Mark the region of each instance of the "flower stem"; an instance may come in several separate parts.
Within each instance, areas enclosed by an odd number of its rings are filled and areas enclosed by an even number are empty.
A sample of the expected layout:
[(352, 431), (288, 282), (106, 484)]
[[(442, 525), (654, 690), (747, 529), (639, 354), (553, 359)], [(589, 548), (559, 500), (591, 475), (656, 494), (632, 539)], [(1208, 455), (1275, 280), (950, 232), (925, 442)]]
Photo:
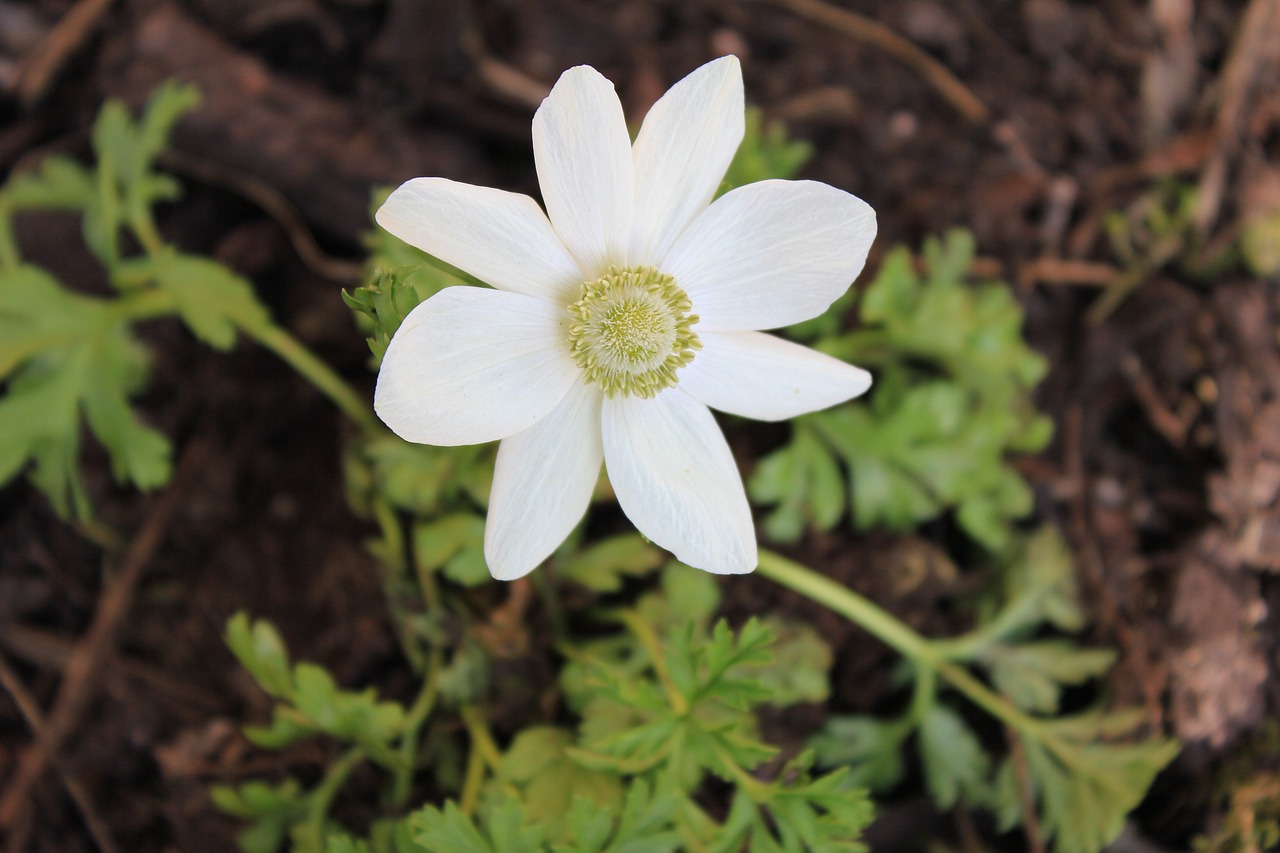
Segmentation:
[(964, 669), (948, 661), (935, 647), (933, 643), (866, 598), (798, 563), (766, 550), (760, 550), (758, 572), (778, 583), (828, 607), (861, 627), (919, 665), (933, 671), (971, 701), (1014, 729), (1042, 740), (1047, 739), (1042, 724), (1017, 708)]

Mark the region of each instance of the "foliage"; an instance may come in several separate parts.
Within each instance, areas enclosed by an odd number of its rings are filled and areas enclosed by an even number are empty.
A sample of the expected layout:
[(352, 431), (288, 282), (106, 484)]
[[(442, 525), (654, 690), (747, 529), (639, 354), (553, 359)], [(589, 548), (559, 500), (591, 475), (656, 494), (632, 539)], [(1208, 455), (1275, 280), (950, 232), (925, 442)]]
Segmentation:
[(808, 143), (790, 138), (784, 125), (778, 122), (766, 122), (760, 108), (748, 107), (745, 118), (744, 137), (723, 179), (721, 193), (743, 185), (769, 179), (792, 179), (812, 156), (814, 148)]
[[(218, 350), (232, 347), (238, 330), (264, 330), (270, 321), (247, 281), (210, 259), (184, 253), (162, 241), (154, 225), (152, 207), (178, 197), (178, 183), (154, 167), (174, 124), (199, 101), (193, 88), (169, 83), (157, 90), (136, 122), (119, 101), (107, 102), (92, 130), (94, 164), (88, 167), (62, 155), (46, 158), (37, 170), (14, 175), (0, 190), (0, 382), (0, 420), (12, 426), (0, 433), (0, 485), (24, 471), (60, 515), (86, 519), (93, 513), (80, 468), (81, 418), (108, 453), (116, 480), (148, 490), (167, 483), (171, 472), (171, 444), (163, 434), (143, 422), (129, 402), (147, 386), (150, 357), (133, 329), (139, 322), (176, 313), (196, 337)], [(85, 243), (100, 263), (114, 292), (106, 297), (79, 293), (24, 259), (13, 236), (13, 218), (26, 211), (65, 211), (81, 216)], [(126, 234), (144, 250), (139, 255), (125, 255)]]
[[(930, 648), (942, 663), (914, 668), (914, 699), (905, 715), (888, 721), (865, 716), (833, 716), (812, 743), (821, 764), (849, 767), (853, 779), (881, 791), (895, 786), (903, 776), (902, 750), (914, 733), (928, 791), (940, 810), (959, 804), (994, 811), (1002, 831), (1024, 822), (1021, 781), (1024, 777), (1039, 808), (1038, 826), (1058, 853), (1091, 853), (1102, 848), (1118, 835), (1126, 815), (1143, 799), (1155, 776), (1178, 753), (1178, 743), (1164, 739), (1118, 740), (1134, 733), (1143, 720), (1139, 713), (1089, 711), (1068, 716), (1063, 703), (1063, 689), (1083, 686), (1107, 673), (1115, 657), (1109, 649), (1081, 649), (1065, 638), (1043, 639), (1046, 630), (1078, 631), (1084, 622), (1069, 555), (1058, 537), (1047, 527), (1009, 551), (998, 568), (1002, 581), (978, 607), (980, 623), (971, 633), (955, 639), (931, 641)], [(961, 716), (942, 702), (936, 677), (941, 668), (960, 664), (981, 667), (1012, 708), (1002, 713), (1018, 743), (1000, 760)]]
[(865, 293), (859, 309), (860, 329), (844, 332), (838, 320), (848, 300), (822, 317), (793, 329), (797, 337), (833, 355), (870, 367), (877, 376), (869, 404), (856, 402), (796, 419), (790, 441), (761, 460), (748, 486), (755, 501), (776, 507), (763, 521), (764, 533), (777, 541), (794, 542), (808, 529), (831, 530), (848, 510), (856, 527), (907, 530), (952, 509), (961, 528), (991, 551), (1000, 550), (1011, 540), (1013, 521), (1030, 513), (1033, 498), (1023, 477), (1007, 462), (1007, 454), (1038, 451), (1050, 439), (1051, 423), (1036, 411), (1029, 395), (1046, 371), (1045, 360), (1027, 347), (1021, 336), (1022, 312), (1006, 284), (995, 282), (971, 285), (964, 283), (974, 252), (972, 237), (956, 230), (942, 240), (926, 240), (922, 275), (905, 249), (892, 250)]
[[(362, 839), (328, 822), (327, 806), (355, 762), (370, 759), (392, 774), (405, 770), (403, 742), (417, 730), (403, 705), (377, 700), (371, 691), (344, 691), (316, 664), (291, 662), (278, 633), (267, 623), (238, 615), (228, 624), (227, 643), (262, 689), (277, 700), (271, 726), (246, 728), (246, 735), (260, 747), (277, 750), (303, 737), (325, 736), (350, 747), (313, 789), (293, 779), (272, 786), (258, 781), (214, 789), (215, 802), (225, 811), (251, 821), (239, 839), (242, 850), (257, 853), (277, 850), (287, 838), (296, 850), (474, 851), (482, 853), (653, 853), (697, 848), (727, 852), (742, 848), (793, 853), (810, 850), (862, 851), (857, 839), (872, 815), (864, 793), (847, 785), (845, 770), (815, 776), (809, 755), (798, 756), (768, 782), (758, 774), (776, 749), (758, 740), (755, 710), (761, 703), (795, 701), (794, 696), (775, 696), (757, 676), (774, 665), (772, 632), (756, 619), (734, 632), (722, 621), (708, 625), (715, 598), (704, 596), (700, 619), (684, 619), (683, 604), (667, 598), (686, 586), (671, 579), (643, 598), (642, 607), (611, 616), (631, 632), (584, 643), (571, 651), (566, 685), (583, 711), (578, 731), (550, 726), (525, 727), (492, 762), (492, 775), (482, 790), (472, 787), (440, 807), (427, 804), (406, 818), (381, 818)], [(732, 806), (723, 823), (711, 818), (700, 802), (709, 773), (733, 786)], [(464, 708), (477, 756), (492, 746), (481, 722)], [(813, 663), (813, 653), (780, 646), (793, 668)], [(683, 566), (671, 565), (663, 577), (704, 577)], [(614, 655), (623, 648), (635, 654), (622, 661)], [(811, 648), (812, 636), (792, 643)], [(628, 730), (618, 726), (631, 719), (639, 722)], [(657, 625), (668, 626), (660, 640)]]

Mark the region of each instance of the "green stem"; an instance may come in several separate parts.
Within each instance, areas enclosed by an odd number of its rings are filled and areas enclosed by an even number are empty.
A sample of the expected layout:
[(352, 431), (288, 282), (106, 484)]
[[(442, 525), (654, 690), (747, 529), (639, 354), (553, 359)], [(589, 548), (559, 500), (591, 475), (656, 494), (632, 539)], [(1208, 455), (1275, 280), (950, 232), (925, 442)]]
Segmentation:
[(16, 269), (21, 263), (21, 256), (12, 229), (12, 211), (8, 203), (0, 197), (0, 268), (7, 270)]
[[(273, 352), (326, 396), (364, 430), (372, 434), (383, 429), (363, 397), (352, 389), (336, 372), (288, 332), (275, 324), (269, 323), (240, 325), (241, 332)], [(130, 215), (130, 225), (139, 242), (148, 255), (158, 258), (165, 250), (164, 241), (156, 227), (149, 208), (144, 207)]]
[(854, 622), (905, 656), (935, 672), (971, 701), (1014, 729), (1044, 741), (1049, 740), (1042, 724), (1018, 709), (964, 669), (948, 661), (935, 648), (933, 643), (866, 598), (802, 565), (766, 550), (760, 550), (758, 572), (778, 583), (830, 608)]
[(365, 431), (375, 433), (381, 431), (382, 427), (363, 397), (352, 389), (336, 372), (284, 329), (273, 324), (241, 326), (241, 331), (278, 356), (298, 373), (310, 382)]
[(341, 758), (330, 766), (319, 786), (310, 795), (306, 820), (301, 830), (301, 837), (306, 849), (320, 851), (324, 850), (324, 822), (333, 800), (351, 773), (366, 757), (364, 750), (358, 747), (353, 747), (343, 754)]
[(408, 801), (413, 773), (416, 768), (420, 731), (433, 710), (439, 694), (439, 678), (444, 662), (443, 652), (437, 647), (433, 647), (430, 654), (422, 689), (407, 713), (398, 750), (401, 766), (396, 772), (393, 782), (391, 800), (399, 808)]
[(679, 690), (668, 671), (658, 636), (651, 626), (634, 611), (622, 611), (620, 617), (624, 623), (634, 634), (649, 655), (655, 672), (674, 713), (682, 717), (690, 711), (689, 706), (684, 696)]

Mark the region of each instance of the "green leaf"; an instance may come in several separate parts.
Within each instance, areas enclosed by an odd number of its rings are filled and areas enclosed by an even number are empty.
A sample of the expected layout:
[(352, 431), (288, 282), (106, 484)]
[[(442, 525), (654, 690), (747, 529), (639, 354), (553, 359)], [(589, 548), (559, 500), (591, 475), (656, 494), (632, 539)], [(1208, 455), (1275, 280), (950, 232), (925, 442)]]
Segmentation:
[(383, 763), (390, 761), (388, 743), (400, 734), (404, 725), (404, 709), (398, 703), (378, 701), (372, 689), (357, 692), (340, 689), (328, 672), (314, 663), (301, 663), (290, 668), (288, 654), (277, 630), (266, 620), (251, 622), (244, 613), (237, 613), (227, 624), (226, 641), (237, 658), (267, 693), (280, 700), (269, 727), (246, 727), (246, 736), (261, 747), (278, 748), (308, 736), (322, 733), (365, 746)]
[(51, 209), (84, 211), (95, 203), (97, 192), (93, 175), (85, 167), (65, 156), (53, 155), (43, 159), (36, 170), (14, 174), (0, 191), (0, 202), (13, 211)]
[(693, 626), (705, 626), (720, 603), (720, 592), (715, 578), (709, 573), (694, 569), (677, 561), (671, 561), (663, 568), (660, 578), (660, 590), (641, 597), (636, 609), (642, 618), (660, 631), (675, 627)]
[(840, 486), (847, 470), (849, 501), (855, 526), (907, 530), (952, 509), (961, 527), (988, 550), (999, 553), (1012, 539), (1013, 521), (1030, 513), (1033, 494), (1023, 478), (1006, 460), (1009, 453), (1038, 452), (1049, 440), (1052, 423), (1036, 412), (1029, 393), (1045, 374), (1047, 363), (1022, 340), (1022, 312), (1009, 287), (999, 281), (972, 285), (965, 281), (974, 253), (973, 238), (958, 230), (942, 240), (926, 240), (921, 274), (907, 249), (892, 250), (861, 298), (861, 328), (845, 333), (838, 314), (799, 332), (801, 339), (836, 357), (874, 368), (877, 380), (869, 405), (856, 402), (798, 419), (790, 442), (763, 459), (749, 483), (755, 501), (775, 507), (762, 526), (768, 537), (783, 542), (796, 541), (808, 528), (827, 529), (845, 510)]
[(472, 820), (464, 815), (452, 801), (447, 803), (443, 811), (429, 806), (415, 813), (410, 820), (415, 833), (415, 840), (424, 853), (538, 853), (544, 849), (544, 835), (539, 827), (526, 824), (523, 809), (518, 800), (507, 798), (485, 815), (485, 830), (483, 834)]
[(1068, 633), (1079, 632), (1086, 625), (1086, 616), (1080, 604), (1077, 581), (1071, 556), (1059, 533), (1051, 526), (1045, 525), (1030, 536), (1017, 541), (1006, 558), (1000, 600), (985, 603), (981, 622), (998, 624), (997, 640), (1014, 640), (1027, 636), (1046, 623)]
[(430, 806), (425, 807), (412, 816), (411, 822), (415, 829), (415, 839), (424, 853), (497, 853), (495, 849), (477, 829), (471, 819), (462, 814), (455, 804), (450, 800), (442, 811)]
[(283, 641), (274, 626), (266, 620), (253, 621), (241, 610), (231, 617), (227, 625), (225, 639), (231, 651), (264, 691), (276, 698), (290, 698), (293, 693), (293, 680), (291, 676), (289, 658)]
[[(769, 661), (770, 632), (757, 620), (750, 620), (737, 635), (721, 620), (708, 639), (692, 625), (671, 629), (662, 647), (661, 674), (650, 660), (636, 667), (634, 656), (617, 661), (595, 658), (589, 677), (578, 684), (593, 693), (583, 711), (582, 748), (571, 751), (574, 758), (590, 767), (631, 774), (666, 766), (683, 789), (694, 789), (707, 771), (731, 781), (770, 758), (777, 751), (757, 738), (753, 707), (769, 699), (768, 689), (747, 672)], [(632, 622), (633, 630), (644, 633), (652, 630)]]
[(767, 179), (787, 179), (793, 177), (813, 155), (813, 148), (808, 142), (790, 140), (785, 127), (781, 122), (765, 122), (761, 110), (750, 106), (746, 111), (744, 136), (726, 173), (722, 186), (722, 191)]
[[(487, 469), (491, 477), (496, 444), (455, 447), (441, 447), (413, 444), (391, 434), (371, 437), (357, 446), (347, 460), (349, 491), (358, 486), (361, 490), (348, 495), (353, 505), (367, 512), (370, 496), (375, 495), (390, 502), (394, 507), (422, 516), (434, 515), (445, 509), (456, 509), (461, 496), (470, 494), (466, 482), (478, 476), (472, 469)], [(360, 471), (360, 476), (352, 477), (354, 471)]]
[(489, 581), (490, 576), (484, 556), (484, 536), (485, 522), (482, 517), (469, 513), (457, 513), (415, 526), (413, 539), (415, 558), (423, 569), (442, 570), (447, 577), (464, 586), (476, 586)]
[[(460, 278), (434, 265), (427, 255), (415, 260), (397, 257), (392, 261), (380, 258), (376, 251), (370, 265), (376, 270), (371, 283), (342, 294), (344, 301), (355, 313), (357, 323), (367, 336), (375, 367), (379, 364), (391, 339), (407, 315), (422, 302), (446, 287), (465, 284)], [(380, 228), (381, 240), (401, 242)], [(406, 246), (407, 249), (417, 254), (418, 250)]]
[(767, 536), (774, 541), (792, 543), (798, 541), (809, 529), (828, 530), (835, 526), (843, 515), (846, 507), (844, 482), (835, 455), (800, 421), (790, 443), (762, 458), (748, 482), (749, 491), (755, 501), (777, 507), (764, 519), (763, 528)]
[(520, 791), (526, 816), (544, 830), (549, 839), (563, 839), (573, 823), (570, 807), (581, 807), (606, 817), (608, 827), (612, 824), (611, 816), (622, 805), (622, 787), (616, 775), (584, 767), (570, 756), (568, 750), (574, 739), (570, 731), (549, 726), (532, 726), (521, 731), (503, 756), (498, 775), (499, 780), (509, 782)]
[(636, 778), (628, 785), (620, 814), (603, 810), (591, 800), (580, 798), (575, 800), (568, 816), (570, 842), (552, 844), (553, 853), (672, 853), (680, 847), (681, 839), (673, 827), (678, 811), (684, 801), (680, 794), (669, 787), (651, 786), (642, 778)]
[(817, 778), (811, 778), (807, 769), (812, 757), (803, 754), (788, 765), (780, 776), (786, 782), (774, 784), (765, 807), (771, 818), (769, 823), (758, 821), (753, 836), (752, 850), (763, 849), (762, 842), (772, 825), (778, 849), (798, 853), (816, 850), (851, 853), (865, 851), (866, 847), (861, 841), (862, 833), (874, 818), (874, 806), (865, 791), (849, 786), (846, 771), (842, 769)]
[[(1143, 800), (1155, 777), (1177, 754), (1180, 747), (1176, 741), (1159, 739), (1130, 743), (1107, 743), (1094, 739), (1102, 736), (1101, 728), (1088, 732), (1095, 722), (1101, 727), (1103, 719), (1090, 714), (1083, 730), (1079, 720), (1051, 721), (1045, 724), (1050, 735), (1056, 736), (1063, 745), (1061, 753), (1038, 741), (1024, 740), (1024, 752), (1033, 786), (1042, 808), (1041, 827), (1057, 853), (1097, 853), (1118, 836), (1124, 825), (1125, 817)], [(1093, 738), (1079, 738), (1084, 733), (1091, 733)]]
[(195, 336), (216, 349), (227, 350), (234, 346), (237, 329), (259, 329), (269, 325), (269, 315), (257, 298), (249, 282), (221, 264), (208, 258), (166, 251), (161, 254), (124, 262), (119, 268), (123, 277), (148, 277), (172, 296), (178, 313)]
[(60, 514), (87, 517), (91, 511), (78, 468), (82, 411), (92, 432), (108, 451), (116, 479), (149, 489), (164, 484), (170, 476), (170, 443), (161, 433), (141, 423), (129, 405), (129, 399), (143, 384), (149, 367), (147, 353), (120, 320), (111, 302), (69, 293), (44, 271), (25, 266), (0, 272), (0, 378), (8, 377), (8, 385), (0, 397), (0, 420), (8, 426), (0, 434), (0, 483), (9, 480), (31, 463), (30, 479), (43, 491)]
[(1115, 661), (1116, 653), (1110, 649), (1081, 649), (1069, 640), (1046, 640), (1018, 645), (994, 647), (982, 658), (990, 672), (994, 685), (1020, 707), (1029, 711), (1050, 714), (1057, 712), (1063, 685), (1080, 685), (1106, 674)]
[(665, 554), (637, 533), (617, 535), (594, 543), (579, 551), (559, 566), (557, 572), (562, 578), (576, 582), (596, 592), (606, 593), (620, 590), (625, 576), (641, 576), (652, 572), (662, 566), (666, 560)]
[(925, 713), (920, 725), (919, 742), (927, 786), (934, 802), (942, 811), (951, 808), (961, 797), (970, 807), (986, 803), (989, 783), (990, 760), (977, 738), (959, 716), (943, 705), (935, 704)]
[(765, 616), (762, 625), (774, 639), (770, 647), (768, 661), (749, 666), (745, 672), (762, 685), (768, 696), (767, 702), (777, 708), (805, 702), (823, 702), (828, 698), (830, 690), (830, 672), (834, 655), (828, 643), (808, 624), (775, 616)]
[(215, 785), (209, 791), (216, 807), (229, 815), (250, 819), (252, 824), (237, 836), (238, 847), (245, 853), (275, 853), (287, 837), (290, 827), (306, 815), (308, 808), (308, 801), (296, 779), (287, 779), (282, 783), (274, 786), (260, 781), (252, 781), (237, 787)]
[(850, 772), (850, 783), (882, 791), (892, 788), (902, 779), (904, 770), (901, 754), (902, 746), (912, 727), (901, 722), (888, 722), (865, 716), (834, 716), (829, 718), (821, 731), (809, 742), (819, 763), (831, 767), (848, 765)]

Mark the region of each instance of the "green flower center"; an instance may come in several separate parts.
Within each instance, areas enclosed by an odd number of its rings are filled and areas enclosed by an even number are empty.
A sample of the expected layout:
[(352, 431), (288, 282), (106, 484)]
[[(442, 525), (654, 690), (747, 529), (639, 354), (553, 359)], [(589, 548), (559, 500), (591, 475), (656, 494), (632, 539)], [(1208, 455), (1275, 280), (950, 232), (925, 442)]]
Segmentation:
[(648, 398), (677, 383), (676, 370), (690, 363), (702, 345), (692, 326), (700, 319), (689, 312), (693, 305), (671, 276), (643, 266), (620, 268), (611, 266), (602, 278), (581, 284), (580, 298), (568, 308), (572, 320), (568, 337), (572, 355), (589, 380), (600, 386), (608, 396), (631, 395)]

